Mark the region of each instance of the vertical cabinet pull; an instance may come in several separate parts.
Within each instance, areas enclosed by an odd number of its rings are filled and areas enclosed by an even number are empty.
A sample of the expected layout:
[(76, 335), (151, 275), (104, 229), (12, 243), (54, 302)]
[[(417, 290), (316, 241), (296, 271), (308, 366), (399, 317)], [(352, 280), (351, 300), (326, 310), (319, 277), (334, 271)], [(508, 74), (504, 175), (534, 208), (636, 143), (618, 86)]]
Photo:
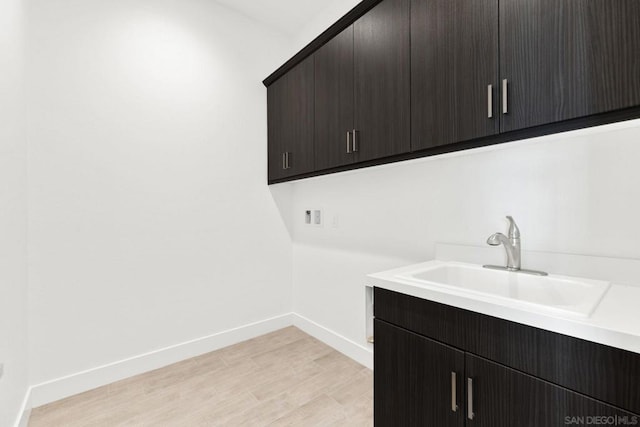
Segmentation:
[(475, 416), (474, 412), (473, 411), (473, 379), (468, 377), (467, 382), (467, 405), (468, 403), (467, 412), (467, 416), (469, 420), (473, 420)]
[(455, 372), (451, 372), (451, 409), (453, 412), (457, 412), (458, 408), (457, 401), (457, 382), (456, 378), (457, 376)]
[(352, 146), (352, 150), (354, 153), (359, 151), (358, 150), (357, 135), (357, 131), (355, 128), (352, 132), (352, 142), (353, 142)]
[(487, 107), (488, 118), (490, 119), (493, 118), (493, 88), (491, 84), (489, 84), (487, 88), (487, 98), (488, 102)]
[(508, 112), (508, 81), (507, 79), (503, 79), (502, 84), (502, 94), (503, 114), (507, 114)]
[(349, 131), (347, 131), (346, 136), (346, 153), (349, 154), (352, 152), (351, 145), (351, 132)]
[(290, 154), (289, 152), (285, 152), (283, 153), (282, 162), (282, 168), (285, 170), (290, 169)]

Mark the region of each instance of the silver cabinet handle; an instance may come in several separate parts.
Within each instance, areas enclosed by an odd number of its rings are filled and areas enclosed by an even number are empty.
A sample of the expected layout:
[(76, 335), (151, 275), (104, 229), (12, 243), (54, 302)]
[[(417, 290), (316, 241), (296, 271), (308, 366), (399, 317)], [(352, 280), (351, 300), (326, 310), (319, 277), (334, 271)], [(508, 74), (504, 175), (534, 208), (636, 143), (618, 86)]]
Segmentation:
[(353, 153), (358, 152), (357, 135), (357, 131), (355, 128), (352, 132), (352, 142), (353, 140), (352, 151), (355, 152)]
[(493, 88), (491, 84), (489, 84), (487, 88), (487, 97), (488, 103), (487, 108), (488, 106), (487, 114), (488, 112), (488, 118), (493, 118)]
[(467, 401), (468, 405), (467, 410), (467, 416), (469, 420), (473, 420), (475, 416), (475, 415), (473, 411), (473, 379), (468, 377), (467, 382), (467, 393), (468, 391)]
[(287, 169), (287, 154), (285, 151), (282, 155), (282, 169), (285, 170)]
[(503, 79), (502, 84), (502, 92), (503, 100), (502, 98), (503, 104), (503, 114), (507, 114), (508, 112), (508, 81), (507, 79)]
[(346, 136), (346, 153), (349, 154), (352, 152), (351, 145), (351, 140), (350, 135), (351, 137), (351, 132), (349, 131), (347, 131)]
[(453, 412), (457, 412), (458, 408), (457, 401), (457, 382), (456, 378), (457, 376), (455, 372), (451, 372), (451, 409)]

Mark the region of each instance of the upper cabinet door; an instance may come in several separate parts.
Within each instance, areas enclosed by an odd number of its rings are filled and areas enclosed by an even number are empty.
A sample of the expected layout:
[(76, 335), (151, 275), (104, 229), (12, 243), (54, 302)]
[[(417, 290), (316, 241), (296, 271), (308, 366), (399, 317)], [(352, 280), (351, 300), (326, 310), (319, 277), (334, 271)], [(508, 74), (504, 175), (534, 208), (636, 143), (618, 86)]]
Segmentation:
[(313, 57), (309, 57), (268, 87), (268, 130), (269, 180), (275, 180), (314, 171), (313, 145), (314, 133), (314, 64)]
[(410, 7), (409, 0), (384, 0), (354, 23), (355, 96), (355, 118), (357, 161), (363, 161), (385, 157), (410, 151)]
[(498, 0), (411, 0), (411, 29), (412, 151), (463, 141), (499, 133), (498, 96), (498, 21), (499, 15)]
[(509, 131), (639, 105), (640, 99), (640, 0), (500, 0), (500, 29), (501, 79), (506, 79), (506, 113), (501, 116), (501, 131)]
[(353, 25), (349, 27), (322, 47), (315, 53), (315, 151), (316, 169), (320, 170), (352, 163), (354, 159), (351, 133), (354, 128), (354, 96)]
[(464, 353), (458, 350), (376, 319), (374, 323), (375, 344), (374, 363), (374, 419), (376, 427), (417, 426), (458, 427), (464, 426)]

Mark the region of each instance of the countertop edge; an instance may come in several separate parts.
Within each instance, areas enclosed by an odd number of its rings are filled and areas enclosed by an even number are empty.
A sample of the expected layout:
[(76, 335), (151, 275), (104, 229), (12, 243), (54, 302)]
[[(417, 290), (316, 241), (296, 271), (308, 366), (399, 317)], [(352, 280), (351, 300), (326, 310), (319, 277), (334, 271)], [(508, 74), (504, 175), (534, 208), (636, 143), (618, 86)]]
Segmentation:
[[(521, 324), (612, 347), (640, 354), (640, 332), (636, 334), (602, 325), (592, 319), (599, 314), (600, 305), (589, 319), (581, 320), (554, 316), (549, 314), (505, 306), (477, 299), (471, 296), (467, 297), (418, 286), (384, 276), (404, 269), (400, 268), (381, 273), (375, 273), (366, 276), (365, 285), (389, 290), (454, 307)], [(609, 298), (614, 289), (624, 292), (625, 286), (615, 284), (611, 284), (612, 289), (607, 293), (600, 304), (601, 305)], [(636, 323), (640, 330), (640, 305), (637, 310)]]

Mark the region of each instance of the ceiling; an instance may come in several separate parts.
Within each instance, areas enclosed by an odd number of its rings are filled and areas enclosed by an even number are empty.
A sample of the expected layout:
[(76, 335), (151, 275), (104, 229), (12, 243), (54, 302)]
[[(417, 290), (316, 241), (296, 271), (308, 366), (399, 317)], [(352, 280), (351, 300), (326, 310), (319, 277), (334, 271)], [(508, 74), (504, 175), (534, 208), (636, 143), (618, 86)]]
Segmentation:
[(217, 2), (276, 29), (288, 35), (296, 35), (310, 21), (325, 8), (332, 3), (325, 0), (216, 0)]

